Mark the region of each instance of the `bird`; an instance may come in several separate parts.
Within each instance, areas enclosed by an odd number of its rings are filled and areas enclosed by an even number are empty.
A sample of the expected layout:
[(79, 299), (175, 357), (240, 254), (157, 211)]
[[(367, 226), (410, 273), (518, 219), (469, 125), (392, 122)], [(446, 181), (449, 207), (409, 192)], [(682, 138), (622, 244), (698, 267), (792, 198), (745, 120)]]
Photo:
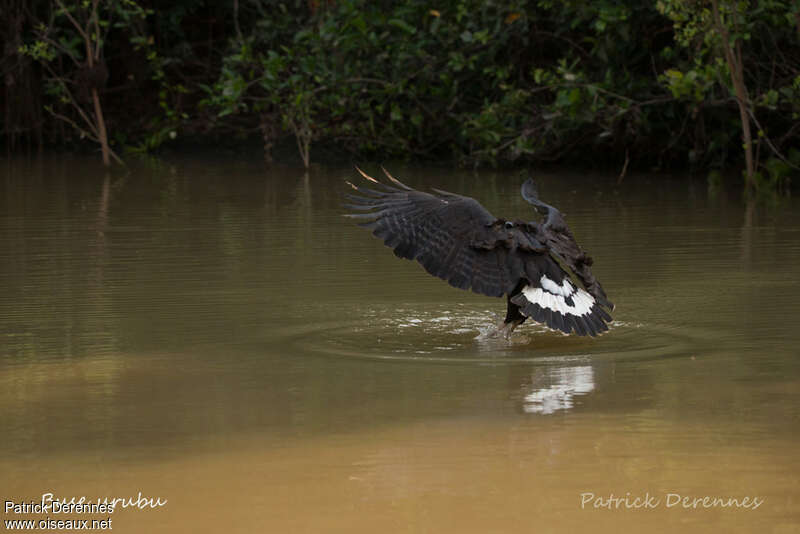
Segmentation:
[(527, 318), (568, 335), (595, 336), (607, 331), (614, 305), (590, 270), (593, 260), (577, 243), (561, 212), (540, 200), (535, 180), (529, 177), (521, 186), (521, 196), (533, 206), (541, 220), (528, 221), (497, 218), (473, 198), (434, 188), (430, 193), (417, 190), (405, 185), (382, 168), (390, 183), (382, 182), (355, 168), (369, 183), (369, 187), (346, 182), (354, 191), (345, 194), (345, 215), (373, 233), (400, 258), (417, 261), (429, 273), (446, 281), (454, 287), (493, 297), (507, 297), (506, 317), (490, 335), (509, 337)]

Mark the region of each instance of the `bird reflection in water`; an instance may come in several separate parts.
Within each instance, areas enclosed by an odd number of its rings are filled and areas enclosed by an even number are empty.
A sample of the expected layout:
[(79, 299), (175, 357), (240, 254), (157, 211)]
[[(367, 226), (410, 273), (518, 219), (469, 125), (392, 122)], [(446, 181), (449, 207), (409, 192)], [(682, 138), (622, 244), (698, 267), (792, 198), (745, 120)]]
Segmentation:
[(528, 392), (524, 395), (522, 408), (525, 413), (551, 414), (560, 410), (568, 410), (574, 407), (574, 397), (590, 393), (595, 388), (594, 375), (591, 365), (560, 368), (551, 369), (539, 375), (533, 376), (531, 385), (526, 388)]

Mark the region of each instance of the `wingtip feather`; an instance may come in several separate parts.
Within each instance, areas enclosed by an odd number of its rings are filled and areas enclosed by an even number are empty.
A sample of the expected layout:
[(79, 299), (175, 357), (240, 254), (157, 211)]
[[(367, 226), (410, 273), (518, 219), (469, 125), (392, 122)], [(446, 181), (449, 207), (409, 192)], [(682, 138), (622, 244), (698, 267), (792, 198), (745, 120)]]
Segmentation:
[(412, 188), (411, 188), (392, 176), (382, 165), (381, 168), (383, 172), (389, 179), (391, 181), (400, 187), (408, 191), (412, 190)]
[(355, 166), (355, 169), (366, 179), (370, 181), (375, 183), (379, 183), (377, 180), (368, 175), (357, 166)]

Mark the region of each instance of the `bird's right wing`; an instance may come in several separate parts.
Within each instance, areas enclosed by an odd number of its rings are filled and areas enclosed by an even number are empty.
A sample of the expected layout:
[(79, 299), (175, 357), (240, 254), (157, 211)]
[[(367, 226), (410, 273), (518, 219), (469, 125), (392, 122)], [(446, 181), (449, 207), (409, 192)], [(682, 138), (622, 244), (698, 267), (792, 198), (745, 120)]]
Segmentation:
[(370, 187), (351, 185), (358, 194), (348, 194), (346, 208), (361, 212), (347, 216), (361, 221), (360, 225), (369, 229), (400, 257), (417, 261), (431, 274), (445, 280), (455, 287), (497, 297), (511, 292), (525, 272), (524, 254), (543, 254), (546, 249), (519, 229), (508, 228), (474, 199), (437, 190), (432, 194), (418, 191), (403, 184), (386, 173), (393, 185), (383, 184), (358, 170), (362, 175), (373, 183)]

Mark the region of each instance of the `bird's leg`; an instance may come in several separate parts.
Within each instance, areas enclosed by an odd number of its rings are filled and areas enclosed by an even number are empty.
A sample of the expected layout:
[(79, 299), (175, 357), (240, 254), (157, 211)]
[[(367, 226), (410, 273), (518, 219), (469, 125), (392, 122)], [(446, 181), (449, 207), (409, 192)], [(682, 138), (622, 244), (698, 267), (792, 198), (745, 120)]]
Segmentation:
[(506, 339), (510, 339), (512, 332), (525, 320), (523, 319), (518, 319), (506, 324), (505, 335)]
[(488, 337), (495, 338), (502, 336), (506, 339), (510, 339), (511, 335), (515, 328), (521, 324), (524, 320), (513, 320), (510, 322), (501, 321), (498, 325), (496, 329), (488, 335)]
[(518, 325), (519, 326), (524, 320), (513, 320), (513, 321), (506, 323), (505, 322), (493, 333), (492, 337), (498, 337), (502, 334), (505, 339), (510, 340), (511, 335)]
[[(510, 339), (511, 334), (514, 330), (514, 329), (525, 321), (526, 317), (520, 313), (519, 306), (511, 302), (511, 294), (509, 294), (507, 298), (507, 313), (505, 319), (499, 323), (497, 329), (488, 336), (491, 337), (498, 337), (502, 334), (506, 339)], [(523, 283), (522, 280), (513, 294), (515, 294), (521, 290)]]
[(499, 337), (501, 333), (505, 334), (505, 331), (509, 325), (502, 320), (500, 320), (497, 325), (495, 329), (488, 334), (487, 333), (487, 337), (491, 338), (495, 338)]

